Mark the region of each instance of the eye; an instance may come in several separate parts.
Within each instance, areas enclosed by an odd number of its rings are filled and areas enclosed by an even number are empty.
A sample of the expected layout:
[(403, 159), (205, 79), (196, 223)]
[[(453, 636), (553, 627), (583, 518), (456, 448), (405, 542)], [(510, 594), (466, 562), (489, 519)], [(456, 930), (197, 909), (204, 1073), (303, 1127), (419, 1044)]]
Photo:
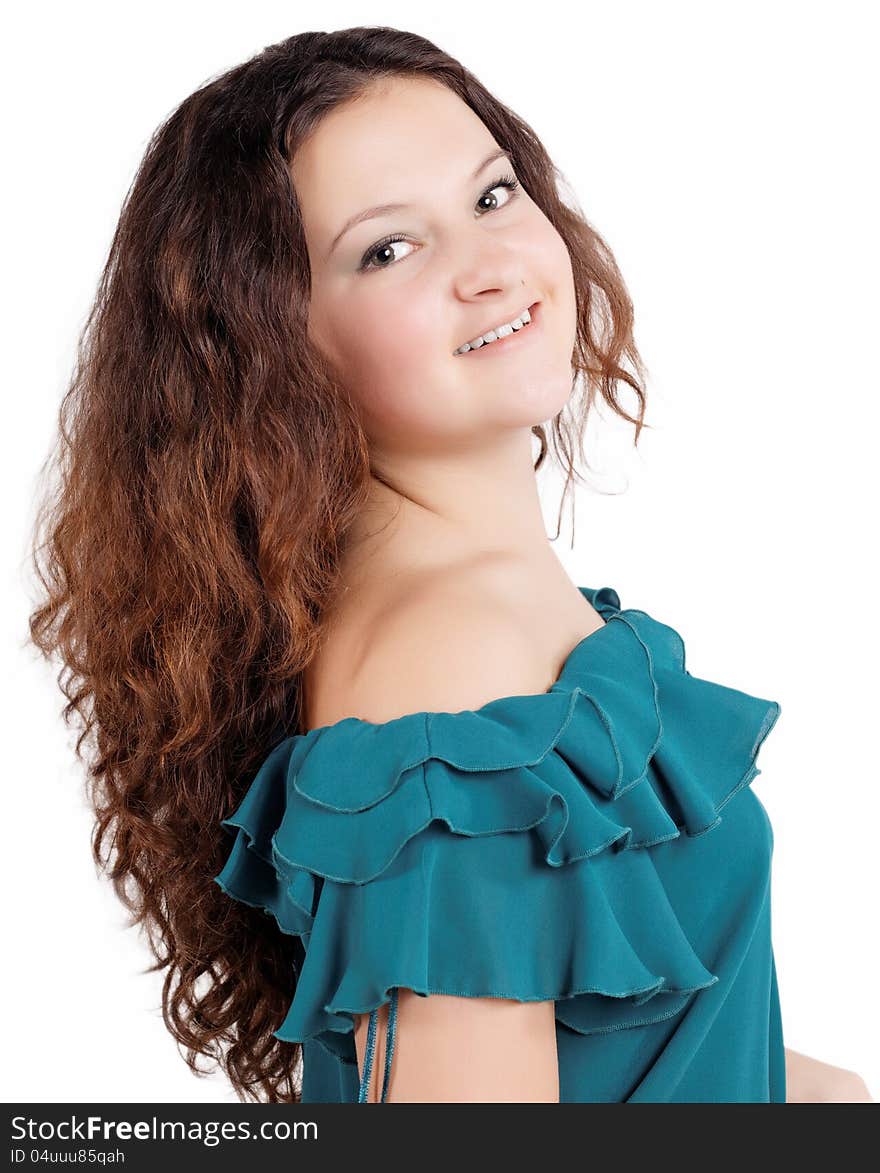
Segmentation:
[[(514, 198), (514, 194), (519, 185), (518, 181), (510, 175), (506, 175), (500, 177), (484, 191), (480, 198), (482, 200), (489, 198), (492, 192), (499, 188), (508, 190), (510, 194), (505, 204), (510, 202)], [(497, 210), (493, 207), (482, 210), (487, 211)]]
[[(492, 197), (496, 201), (493, 206), (481, 208), (480, 214), (499, 210), (514, 199), (516, 190), (520, 186), (518, 181), (510, 175), (503, 175), (497, 179), (485, 189), (478, 199), (477, 204)], [(391, 246), (398, 243), (409, 243), (404, 236), (397, 235), (390, 235), (374, 243), (362, 257), (359, 268), (362, 272), (391, 267), (395, 262), (393, 255), (388, 263), (373, 264), (373, 259), (379, 254), (387, 254), (392, 251)], [(499, 188), (506, 189), (509, 193), (508, 198), (499, 206), (496, 198), (491, 194)]]
[[(373, 257), (379, 254), (386, 254), (391, 250), (391, 246), (397, 243), (408, 243), (402, 236), (388, 236), (377, 242), (365, 253), (363, 258), (359, 267), (359, 271), (366, 271), (372, 269), (385, 268), (389, 267), (389, 264), (381, 264), (375, 265), (371, 263)], [(391, 265), (394, 261), (392, 258)]]

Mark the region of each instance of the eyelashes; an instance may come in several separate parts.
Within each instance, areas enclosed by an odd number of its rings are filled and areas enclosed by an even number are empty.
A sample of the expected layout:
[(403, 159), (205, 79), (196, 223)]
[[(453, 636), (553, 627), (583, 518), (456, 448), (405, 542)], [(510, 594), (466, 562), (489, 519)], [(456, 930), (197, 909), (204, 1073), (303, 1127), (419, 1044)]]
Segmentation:
[[(363, 255), (357, 271), (376, 271), (389, 268), (396, 262), (392, 260), (389, 264), (377, 266), (371, 263), (375, 253), (391, 244), (398, 242), (406, 242), (406, 238), (398, 234), (392, 234), (374, 243)], [(507, 206), (515, 197), (515, 193), (521, 184), (511, 175), (505, 174), (499, 177), (482, 192), (478, 199), (484, 199), (496, 188), (503, 187), (511, 191), (511, 198), (502, 207)], [(500, 211), (501, 208), (484, 209), (485, 212)]]

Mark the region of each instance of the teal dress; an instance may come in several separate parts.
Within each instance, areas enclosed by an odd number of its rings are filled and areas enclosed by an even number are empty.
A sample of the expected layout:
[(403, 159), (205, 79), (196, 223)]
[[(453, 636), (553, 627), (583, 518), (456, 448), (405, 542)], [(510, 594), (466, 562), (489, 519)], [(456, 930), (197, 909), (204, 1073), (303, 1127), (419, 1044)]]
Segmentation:
[[(415, 712), (377, 725), (352, 716), (289, 738), (272, 748), (235, 812), (220, 824), (231, 837), (228, 859), (215, 881), (229, 896), (272, 915), (280, 931), (299, 938), (289, 1009), (275, 1036), (303, 1046), (302, 1103), (365, 1101), (369, 1070), (359, 1079), (352, 1017), (390, 1003), (384, 1093), (393, 1070), (397, 991), (554, 1002), (561, 1102), (785, 1102), (785, 1075), (782, 1024), (771, 933), (772, 824), (750, 784), (760, 772), (754, 761), (780, 713), (780, 704), (690, 674), (681, 635), (641, 610), (623, 609), (613, 588), (579, 588), (606, 623), (576, 645), (548, 693), (510, 696), (461, 712)], [(367, 1049), (373, 1054), (377, 1013), (371, 1013)]]

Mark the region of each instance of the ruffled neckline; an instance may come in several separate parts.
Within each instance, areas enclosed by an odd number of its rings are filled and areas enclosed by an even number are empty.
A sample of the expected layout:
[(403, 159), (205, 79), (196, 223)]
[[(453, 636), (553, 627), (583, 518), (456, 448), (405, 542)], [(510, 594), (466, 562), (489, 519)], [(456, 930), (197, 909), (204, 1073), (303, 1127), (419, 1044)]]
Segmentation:
[[(691, 674), (686, 668), (684, 642), (676, 630), (638, 609), (622, 609), (616, 590), (578, 587), (606, 622), (572, 647), (554, 684), (544, 693), (505, 696), (459, 712), (419, 711), (376, 724), (354, 716), (286, 738), (271, 750), (236, 810), (222, 824), (236, 835), (226, 866), (215, 880), (228, 894), (272, 914), (282, 930), (308, 942), (308, 955), (290, 1012), (276, 1035), (291, 1042), (313, 1038), (351, 1062), (353, 1016), (386, 1002), (391, 987), (557, 1001), (556, 1019), (580, 1033), (613, 1030), (663, 1018), (680, 1011), (689, 996), (719, 980), (690, 939), (652, 861), (651, 848), (705, 834), (722, 823), (722, 808), (758, 775), (757, 752), (780, 715), (780, 704)], [(510, 859), (505, 884), (516, 904), (521, 930), (493, 940), (483, 970), (470, 965), (485, 936), (476, 934), (472, 949), (445, 936), (483, 908), (470, 891), (484, 863), (503, 873)], [(350, 940), (364, 941), (367, 922), (378, 939), (392, 934), (369, 975), (343, 961)], [(523, 944), (541, 939), (540, 974), (521, 976)], [(442, 909), (459, 910), (451, 927)], [(404, 933), (406, 924), (420, 924), (424, 931)]]

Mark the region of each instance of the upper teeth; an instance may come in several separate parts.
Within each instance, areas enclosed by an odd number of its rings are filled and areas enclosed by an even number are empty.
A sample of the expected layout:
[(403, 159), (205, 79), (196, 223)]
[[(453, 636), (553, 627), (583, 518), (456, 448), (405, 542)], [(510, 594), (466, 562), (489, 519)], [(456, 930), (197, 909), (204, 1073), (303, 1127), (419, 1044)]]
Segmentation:
[(476, 349), (497, 339), (508, 336), (513, 332), (520, 329), (531, 321), (529, 310), (527, 307), (520, 315), (509, 322), (504, 323), (470, 341), (465, 343), (454, 351), (455, 355), (466, 353), (472, 349)]

